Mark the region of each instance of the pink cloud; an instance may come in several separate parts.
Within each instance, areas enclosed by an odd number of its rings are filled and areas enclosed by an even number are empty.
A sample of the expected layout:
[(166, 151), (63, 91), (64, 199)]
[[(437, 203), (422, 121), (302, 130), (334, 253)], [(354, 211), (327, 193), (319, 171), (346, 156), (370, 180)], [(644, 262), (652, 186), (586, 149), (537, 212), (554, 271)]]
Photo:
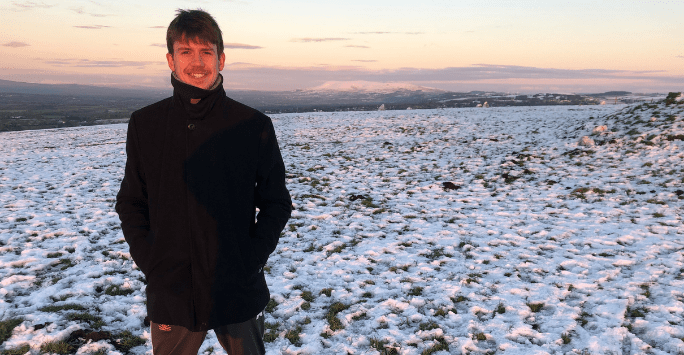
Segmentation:
[(237, 43), (224, 43), (224, 48), (233, 49), (260, 49), (264, 47), (258, 46), (245, 44)]
[(98, 25), (86, 25), (82, 26), (72, 26), (76, 28), (89, 29), (96, 29), (98, 30), (104, 28), (108, 28), (112, 26)]
[(317, 42), (338, 41), (343, 41), (350, 40), (350, 38), (297, 38), (290, 40), (293, 42), (301, 42), (306, 43), (313, 42)]
[(17, 48), (30, 46), (30, 45), (24, 42), (19, 42), (13, 41), (3, 44), (2, 45), (2, 46), (7, 47)]

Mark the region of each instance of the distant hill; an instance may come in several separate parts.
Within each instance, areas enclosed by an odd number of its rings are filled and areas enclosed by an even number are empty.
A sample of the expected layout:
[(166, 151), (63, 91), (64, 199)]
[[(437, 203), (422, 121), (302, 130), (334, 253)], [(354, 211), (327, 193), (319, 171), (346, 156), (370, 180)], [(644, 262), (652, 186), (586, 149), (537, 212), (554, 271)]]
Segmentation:
[(140, 89), (122, 89), (88, 85), (68, 84), (44, 84), (20, 82), (5, 80), (0, 80), (0, 93), (28, 94), (49, 95), (84, 96), (113, 97), (127, 98), (136, 97), (160, 98), (169, 96), (170, 90)]
[(313, 88), (305, 90), (307, 92), (325, 91), (348, 92), (361, 92), (384, 93), (393, 93), (399, 91), (418, 91), (438, 93), (447, 92), (444, 90), (416, 85), (408, 83), (403, 83), (391, 82), (387, 83), (364, 81), (328, 81), (328, 82)]
[[(294, 112), (333, 111), (373, 111), (382, 107), (387, 110), (481, 107), (560, 105), (595, 105), (603, 102), (616, 103), (629, 103), (641, 101), (652, 101), (655, 97), (630, 95), (625, 91), (612, 91), (600, 94), (581, 95), (552, 93), (529, 95), (518, 95), (485, 91), (453, 92), (401, 82), (331, 81), (310, 89), (287, 91), (226, 90), (227, 96), (268, 114)], [(0, 131), (62, 127), (98, 124), (105, 122), (117, 122), (127, 119), (134, 111), (171, 95), (172, 89), (127, 89), (75, 84), (41, 84), (0, 80)]]
[(597, 97), (608, 97), (625, 96), (630, 95), (633, 93), (626, 91), (608, 91), (610, 92), (600, 93), (586, 94), (586, 96)]

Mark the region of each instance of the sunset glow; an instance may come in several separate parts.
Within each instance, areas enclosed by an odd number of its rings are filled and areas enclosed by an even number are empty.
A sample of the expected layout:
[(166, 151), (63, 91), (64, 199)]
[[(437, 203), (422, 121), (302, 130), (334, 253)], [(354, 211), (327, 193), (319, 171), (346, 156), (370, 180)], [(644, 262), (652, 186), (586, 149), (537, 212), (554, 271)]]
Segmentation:
[(215, 17), (222, 29), (226, 48), (226, 68), (222, 71), (228, 89), (288, 90), (314, 87), (328, 81), (361, 80), (384, 82), (406, 82), (452, 90), (545, 91), (591, 92), (605, 90), (625, 90), (637, 92), (672, 91), (684, 88), (684, 20), (684, 1), (570, 1), (560, 5), (553, 1), (427, 1), (421, 4), (405, 1), (207, 1), (200, 3), (181, 1), (118, 2), (78, 1), (33, 1), (17, 0), (0, 4), (0, 79), (45, 83), (71, 83), (126, 87), (169, 87), (169, 70), (166, 62), (165, 30), (178, 8), (203, 8)]

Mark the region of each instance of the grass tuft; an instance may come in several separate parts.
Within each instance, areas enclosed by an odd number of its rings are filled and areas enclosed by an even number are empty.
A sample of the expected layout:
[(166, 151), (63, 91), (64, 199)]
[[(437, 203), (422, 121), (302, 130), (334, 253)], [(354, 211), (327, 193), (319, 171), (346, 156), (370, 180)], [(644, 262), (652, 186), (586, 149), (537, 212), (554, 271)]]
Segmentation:
[(66, 316), (67, 319), (71, 321), (82, 321), (90, 323), (95, 323), (93, 322), (101, 321), (101, 317), (93, 315), (89, 313), (85, 312), (80, 312), (82, 313), (71, 313)]
[(299, 334), (301, 333), (302, 329), (299, 325), (294, 329), (289, 330), (285, 335), (285, 338), (289, 340), (291, 344), (298, 346), (300, 343), (300, 339)]
[(422, 353), (421, 351), (421, 355), (430, 355), (439, 351), (445, 350), (448, 351), (449, 349), (448, 344), (444, 338), (442, 337), (436, 337), (432, 340), (435, 340), (436, 342), (432, 347), (425, 349)]
[(30, 351), (30, 345), (26, 344), (25, 344), (20, 347), (12, 349), (7, 349), (3, 350), (2, 355), (21, 355), (25, 354)]
[(130, 289), (126, 289), (122, 288), (118, 285), (111, 285), (106, 288), (105, 293), (106, 294), (112, 296), (118, 296), (120, 295), (125, 296), (133, 293), (134, 291)]
[(473, 335), (472, 339), (474, 340), (481, 341), (485, 341), (487, 339), (485, 334), (481, 332), (480, 332), (473, 334)]
[(84, 311), (88, 309), (82, 306), (83, 305), (75, 304), (66, 304), (64, 305), (53, 305), (45, 306), (39, 309), (39, 311), (46, 312), (50, 312), (52, 313), (64, 310), (69, 310)]
[(12, 336), (13, 329), (22, 323), (23, 319), (19, 318), (10, 319), (6, 320), (0, 322), (0, 344), (4, 343), (7, 340)]
[(422, 331), (427, 331), (440, 328), (439, 327), (439, 325), (437, 323), (433, 322), (424, 322), (426, 323), (422, 323), (419, 325), (419, 329)]
[(423, 287), (417, 286), (412, 288), (411, 288), (408, 293), (409, 296), (421, 296), (423, 291)]
[(527, 303), (527, 305), (530, 309), (532, 312), (536, 313), (540, 311), (541, 311), (544, 306), (544, 303)]
[(336, 301), (335, 303), (331, 304), (326, 315), (326, 320), (327, 320), (331, 330), (334, 331), (344, 329), (344, 326), (337, 316), (337, 314), (349, 308), (349, 306)]
[(278, 337), (278, 328), (280, 327), (280, 323), (278, 322), (265, 322), (265, 328), (269, 331), (265, 332), (264, 337), (263, 336), (264, 341), (269, 343), (275, 341)]
[(118, 340), (116, 342), (114, 345), (117, 350), (124, 352), (128, 352), (132, 348), (138, 346), (145, 345), (146, 341), (142, 338), (134, 335), (129, 331), (124, 331), (113, 337)]
[(41, 353), (47, 353), (64, 355), (69, 354), (73, 352), (73, 347), (69, 344), (63, 341), (52, 342), (46, 343), (41, 345), (40, 350)]
[(265, 309), (266, 312), (269, 313), (273, 313), (273, 311), (277, 308), (278, 304), (274, 299), (270, 299)]
[(302, 299), (303, 299), (308, 302), (312, 302), (314, 301), (314, 297), (310, 291), (303, 291), (301, 295)]
[(370, 347), (378, 351), (382, 355), (397, 355), (398, 351), (394, 348), (389, 348), (385, 346), (387, 346), (389, 342), (386, 340), (382, 340), (375, 338), (371, 338), (370, 341)]

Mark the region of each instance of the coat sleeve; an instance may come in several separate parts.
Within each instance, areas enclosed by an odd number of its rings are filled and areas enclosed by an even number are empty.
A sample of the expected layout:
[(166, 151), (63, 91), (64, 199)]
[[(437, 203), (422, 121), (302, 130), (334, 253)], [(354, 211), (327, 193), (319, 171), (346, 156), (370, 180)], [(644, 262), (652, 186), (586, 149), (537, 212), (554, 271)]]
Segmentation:
[(255, 205), (259, 208), (254, 236), (252, 240), (259, 266), (263, 267), (271, 254), (275, 249), (282, 231), (291, 215), (292, 201), (285, 184), (285, 168), (271, 120), (267, 117), (267, 121), (262, 131), (261, 136), (255, 191)]
[(132, 258), (146, 276), (149, 271), (148, 266), (150, 258), (151, 246), (147, 240), (150, 230), (149, 210), (147, 189), (144, 172), (141, 166), (140, 155), (138, 147), (138, 140), (134, 117), (131, 117), (128, 127), (126, 143), (126, 152), (127, 158), (124, 175), (120, 189), (117, 195), (115, 208), (121, 221), (121, 226), (124, 237), (129, 246)]

